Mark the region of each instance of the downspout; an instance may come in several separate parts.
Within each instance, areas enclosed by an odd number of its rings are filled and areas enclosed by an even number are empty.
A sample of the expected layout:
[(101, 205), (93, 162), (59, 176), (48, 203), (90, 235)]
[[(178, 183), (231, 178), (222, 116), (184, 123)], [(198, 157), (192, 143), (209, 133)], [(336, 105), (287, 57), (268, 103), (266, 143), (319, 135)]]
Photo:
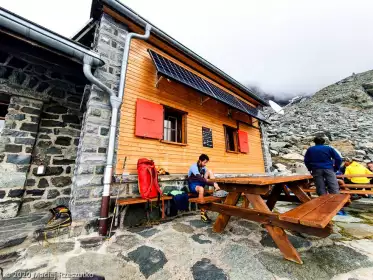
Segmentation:
[(43, 44), (59, 51), (69, 56), (75, 58), (79, 61), (83, 61), (83, 71), (86, 78), (93, 84), (110, 95), (110, 103), (112, 108), (112, 112), (109, 136), (109, 143), (107, 155), (107, 160), (104, 173), (104, 188), (102, 197), (100, 218), (99, 231), (101, 235), (106, 235), (107, 231), (107, 222), (109, 209), (110, 191), (110, 186), (112, 178), (113, 162), (117, 123), (118, 113), (123, 99), (128, 61), (131, 39), (147, 40), (153, 27), (147, 23), (145, 27), (145, 35), (134, 33), (128, 33), (126, 37), (121, 68), (119, 91), (118, 95), (92, 75), (92, 67), (99, 67), (105, 64), (97, 53), (95, 53), (71, 40), (63, 37), (16, 15), (0, 7), (0, 27), (14, 32), (32, 40)]
[(86, 77), (90, 82), (106, 92), (110, 95), (110, 102), (112, 109), (109, 137), (106, 166), (105, 165), (103, 184), (104, 184), (101, 205), (99, 224), (99, 232), (102, 236), (107, 234), (107, 226), (109, 210), (110, 192), (110, 186), (112, 181), (113, 169), (113, 163), (116, 135), (118, 113), (122, 103), (124, 92), (127, 69), (131, 40), (134, 39), (147, 40), (150, 36), (151, 29), (152, 29), (151, 25), (147, 24), (145, 30), (145, 34), (143, 35), (135, 33), (128, 33), (125, 40), (125, 44), (123, 52), (123, 58), (121, 66), (120, 82), (118, 96), (110, 89), (92, 75), (90, 62), (92, 61), (88, 56), (84, 58), (84, 63), (83, 70)]

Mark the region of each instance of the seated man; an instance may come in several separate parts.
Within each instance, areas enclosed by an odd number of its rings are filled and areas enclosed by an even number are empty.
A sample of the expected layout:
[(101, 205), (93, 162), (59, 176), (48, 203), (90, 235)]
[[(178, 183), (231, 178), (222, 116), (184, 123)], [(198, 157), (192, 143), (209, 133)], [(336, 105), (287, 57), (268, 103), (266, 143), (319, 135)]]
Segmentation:
[[(373, 161), (372, 161), (368, 163), (367, 162), (367, 167), (369, 171), (373, 172)], [(371, 178), (370, 183), (373, 184), (373, 178)]]
[[(201, 154), (197, 162), (191, 166), (188, 173), (188, 177), (189, 191), (192, 193), (198, 194), (199, 199), (203, 200), (204, 196), (204, 188), (207, 184), (207, 186), (214, 186), (216, 191), (220, 189), (217, 183), (209, 181), (209, 179), (214, 179), (214, 175), (211, 171), (207, 170), (206, 165), (209, 161), (209, 157), (205, 154)], [(204, 222), (208, 222), (212, 221), (208, 217), (205, 210), (201, 209), (201, 220)]]
[[(362, 165), (346, 157), (345, 162), (346, 169), (345, 171), (345, 175), (352, 175), (369, 174), (373, 174), (372, 172)], [(370, 179), (366, 177), (354, 177), (348, 178), (349, 177), (345, 178), (345, 182), (351, 184), (368, 184), (370, 183)]]

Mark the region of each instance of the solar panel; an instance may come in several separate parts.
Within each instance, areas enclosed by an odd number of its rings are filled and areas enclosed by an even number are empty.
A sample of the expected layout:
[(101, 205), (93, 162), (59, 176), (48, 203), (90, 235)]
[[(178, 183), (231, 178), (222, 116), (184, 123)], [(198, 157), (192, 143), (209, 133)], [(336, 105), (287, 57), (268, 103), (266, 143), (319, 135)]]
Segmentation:
[(217, 97), (218, 100), (233, 107), (245, 112), (244, 109), (238, 100), (232, 95), (226, 92), (220, 88), (211, 83), (207, 81), (205, 82), (208, 83), (208, 84), (210, 88)]
[(244, 108), (247, 113), (253, 117), (263, 121), (267, 122), (265, 116), (257, 109), (252, 107), (246, 103), (240, 100), (239, 101)]
[(158, 54), (151, 50), (148, 50), (150, 54), (158, 72), (172, 79), (182, 83), (195, 89), (204, 94), (228, 105), (233, 108), (237, 109), (254, 117), (261, 120), (266, 121), (264, 116), (255, 108), (238, 99), (234, 96), (226, 92), (208, 81), (203, 79), (195, 74), (177, 64), (166, 58)]
[(216, 98), (214, 94), (210, 91), (203, 79), (191, 72), (171, 61), (165, 58), (150, 50), (149, 51), (158, 72), (170, 78), (180, 82), (189, 86), (211, 97)]

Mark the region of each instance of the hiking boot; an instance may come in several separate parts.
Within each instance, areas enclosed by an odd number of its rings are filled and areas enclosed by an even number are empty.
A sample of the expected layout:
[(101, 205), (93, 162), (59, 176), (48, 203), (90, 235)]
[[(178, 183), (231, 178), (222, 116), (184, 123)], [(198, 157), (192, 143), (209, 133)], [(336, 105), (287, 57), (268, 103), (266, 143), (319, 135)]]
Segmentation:
[(56, 218), (55, 217), (51, 219), (45, 227), (44, 230), (48, 230), (61, 228), (66, 227), (71, 225), (71, 217), (66, 215), (61, 215), (60, 217)]
[(222, 198), (227, 196), (228, 194), (229, 193), (223, 190), (217, 190), (219, 191), (214, 191), (213, 196), (216, 197)]
[(205, 223), (210, 223), (213, 221), (208, 217), (206, 212), (201, 212), (201, 220)]

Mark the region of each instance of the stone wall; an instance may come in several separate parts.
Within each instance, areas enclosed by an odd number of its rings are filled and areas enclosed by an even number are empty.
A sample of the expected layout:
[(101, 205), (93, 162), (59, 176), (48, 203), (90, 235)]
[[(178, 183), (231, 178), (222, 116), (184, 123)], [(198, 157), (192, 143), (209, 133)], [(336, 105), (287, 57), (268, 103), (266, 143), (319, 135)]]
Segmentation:
[(272, 160), (271, 155), (269, 149), (269, 142), (268, 138), (266, 125), (263, 123), (261, 123), (260, 126), (261, 135), (262, 143), (262, 148), (264, 160), (265, 167), (265, 171), (266, 173), (270, 173), (273, 171), (271, 170), (272, 164)]
[[(80, 129), (80, 106), (86, 81), (80, 64), (35, 46), (31, 48), (28, 43), (1, 33), (0, 56), (0, 101), (7, 98), (10, 102), (5, 120), (5, 126), (0, 135), (0, 220), (15, 217), (19, 211), (20, 205), (24, 205), (21, 214), (26, 214), (56, 204), (68, 204), (71, 180), (73, 172)], [(36, 168), (41, 164), (46, 165), (47, 176), (35, 176)], [(61, 175), (52, 179), (52, 173)]]
[[(93, 85), (86, 104), (87, 110), (83, 118), (82, 130), (80, 135), (81, 139), (78, 149), (77, 162), (77, 166), (74, 174), (72, 192), (72, 199), (70, 203), (70, 207), (73, 215), (73, 219), (93, 219), (99, 216), (100, 207), (103, 188), (103, 176), (109, 137), (109, 130), (111, 115), (111, 107), (108, 94)], [(95, 36), (94, 48), (105, 62), (104, 66), (96, 70), (95, 75), (99, 80), (103, 82), (117, 94), (123, 53), (124, 43), (127, 32), (126, 26), (116, 22), (110, 17), (104, 14), (101, 19), (100, 24), (97, 28)]]
[[(119, 191), (119, 198), (133, 197), (137, 197), (140, 195), (138, 185), (138, 175), (127, 175), (125, 176), (116, 176), (114, 181), (111, 187), (111, 196), (117, 196)], [(187, 174), (176, 174), (174, 175), (159, 175), (158, 179), (161, 190), (165, 193), (175, 189), (187, 191), (188, 187)], [(262, 174), (242, 173), (244, 174), (215, 174), (215, 178), (232, 178), (247, 177), (266, 176)]]
[(8, 218), (15, 217), (18, 211), (24, 192), (24, 187), (31, 160), (31, 155), (35, 141), (39, 123), (39, 117), (43, 102), (23, 97), (13, 96), (12, 95), (5, 120), (5, 126), (1, 133), (0, 142), (0, 197), (2, 197), (0, 204), (0, 218)]
[[(36, 211), (48, 208), (52, 205), (68, 205), (70, 198), (73, 171), (75, 167), (75, 163), (81, 127), (81, 114), (78, 110), (60, 105), (55, 102), (51, 102), (43, 107), (38, 135), (36, 145), (34, 149), (30, 171), (27, 176), (26, 191), (23, 203), (22, 212)], [(37, 170), (38, 166), (45, 166), (45, 173), (42, 175), (37, 175)]]

